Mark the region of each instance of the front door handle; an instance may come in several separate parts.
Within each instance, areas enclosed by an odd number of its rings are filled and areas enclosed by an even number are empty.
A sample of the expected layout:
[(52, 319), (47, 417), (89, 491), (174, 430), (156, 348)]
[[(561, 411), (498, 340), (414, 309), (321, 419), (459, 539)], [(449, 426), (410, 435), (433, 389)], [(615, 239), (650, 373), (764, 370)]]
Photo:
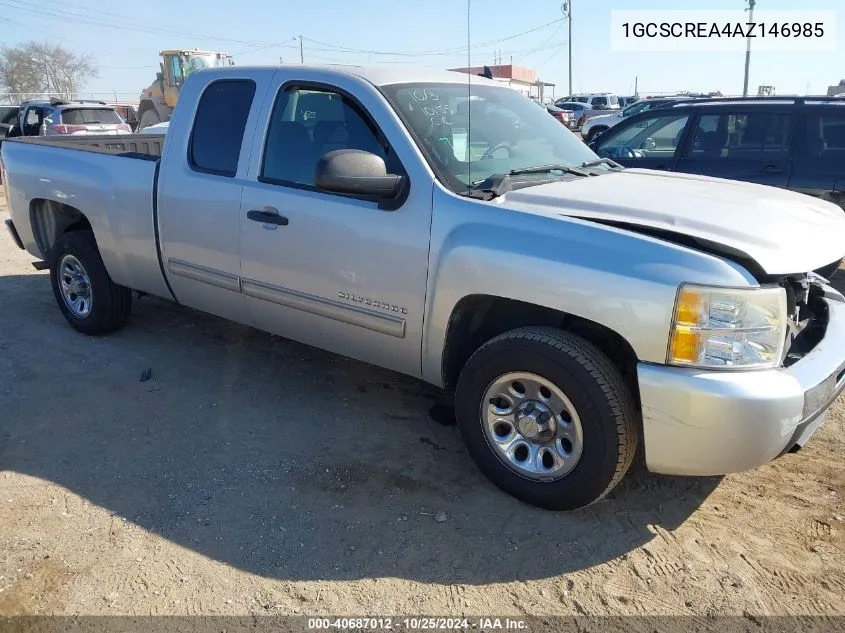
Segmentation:
[(265, 210), (250, 210), (247, 214), (248, 219), (266, 224), (272, 224), (284, 226), (288, 224), (288, 218), (281, 216), (276, 212)]
[(780, 174), (785, 171), (781, 168), (780, 168), (775, 165), (765, 165), (761, 170), (762, 173), (771, 174)]

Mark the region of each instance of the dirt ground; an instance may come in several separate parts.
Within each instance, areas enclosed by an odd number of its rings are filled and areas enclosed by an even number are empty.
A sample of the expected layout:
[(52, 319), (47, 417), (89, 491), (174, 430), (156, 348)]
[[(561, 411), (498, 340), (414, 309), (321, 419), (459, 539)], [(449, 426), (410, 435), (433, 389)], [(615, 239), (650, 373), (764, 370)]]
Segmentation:
[(0, 614), (394, 614), (465, 615), (686, 614), (845, 614), (845, 475), (845, 397), (836, 402), (827, 422), (804, 450), (755, 470), (722, 478), (676, 478), (651, 475), (637, 465), (607, 500), (569, 515), (536, 510), (500, 493), (479, 474), (464, 451), (456, 429), (433, 420), (428, 410), (444, 396), (413, 380), (153, 299), (138, 302), (129, 327), (109, 337), (89, 338), (70, 329), (55, 306), (46, 272), (37, 272), (4, 231), (0, 247)]

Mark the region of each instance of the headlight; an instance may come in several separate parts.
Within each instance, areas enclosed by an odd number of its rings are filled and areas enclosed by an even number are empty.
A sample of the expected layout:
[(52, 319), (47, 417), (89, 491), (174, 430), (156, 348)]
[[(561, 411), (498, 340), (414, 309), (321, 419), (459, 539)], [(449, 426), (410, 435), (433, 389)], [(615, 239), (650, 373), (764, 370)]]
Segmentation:
[(675, 305), (667, 358), (669, 364), (702, 368), (753, 369), (777, 367), (781, 361), (787, 328), (786, 295), (784, 288), (759, 288), (735, 289), (682, 284), (679, 289)]

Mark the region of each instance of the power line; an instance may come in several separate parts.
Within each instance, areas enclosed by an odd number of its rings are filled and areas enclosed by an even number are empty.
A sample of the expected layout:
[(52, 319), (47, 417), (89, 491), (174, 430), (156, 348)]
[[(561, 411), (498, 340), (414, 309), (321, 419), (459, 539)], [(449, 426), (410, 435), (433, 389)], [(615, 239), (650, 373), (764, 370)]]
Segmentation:
[[(307, 41), (328, 48), (322, 49), (329, 51), (391, 56), (415, 57), (428, 56), (441, 56), (461, 53), (468, 49), (467, 45), (442, 49), (432, 49), (420, 51), (385, 51), (360, 49), (333, 44), (310, 38), (303, 38)], [(497, 44), (517, 38), (540, 30), (563, 21), (564, 18), (558, 18), (550, 22), (516, 34), (471, 45), (470, 50)]]
[(3, 16), (0, 16), (0, 21), (6, 22), (26, 29), (30, 29), (43, 34), (45, 36), (78, 45), (83, 45), (79, 42), (68, 38), (60, 37), (37, 28), (37, 27), (30, 26), (20, 22), (15, 21)]
[[(262, 45), (256, 42), (205, 34), (194, 33), (161, 27), (152, 27), (136, 26), (111, 22), (80, 13), (49, 7), (32, 7), (24, 4), (19, 0), (5, 0), (0, 2), (0, 6), (36, 14), (48, 19), (66, 21), (68, 17), (74, 18), (74, 21), (96, 26), (121, 30), (129, 30), (151, 34), (171, 34), (194, 39), (211, 39), (232, 42), (251, 46)], [(280, 42), (279, 46), (284, 46)]]

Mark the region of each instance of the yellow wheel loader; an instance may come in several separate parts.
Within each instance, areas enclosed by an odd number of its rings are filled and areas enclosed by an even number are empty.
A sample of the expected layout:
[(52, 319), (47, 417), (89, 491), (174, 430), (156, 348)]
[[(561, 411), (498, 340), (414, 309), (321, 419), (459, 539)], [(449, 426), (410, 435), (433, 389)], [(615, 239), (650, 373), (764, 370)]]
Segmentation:
[(192, 72), (205, 68), (234, 65), (233, 58), (228, 53), (204, 51), (193, 49), (161, 50), (161, 71), (157, 73), (155, 81), (141, 93), (138, 115), (139, 119), (138, 130), (170, 119), (183, 83)]

